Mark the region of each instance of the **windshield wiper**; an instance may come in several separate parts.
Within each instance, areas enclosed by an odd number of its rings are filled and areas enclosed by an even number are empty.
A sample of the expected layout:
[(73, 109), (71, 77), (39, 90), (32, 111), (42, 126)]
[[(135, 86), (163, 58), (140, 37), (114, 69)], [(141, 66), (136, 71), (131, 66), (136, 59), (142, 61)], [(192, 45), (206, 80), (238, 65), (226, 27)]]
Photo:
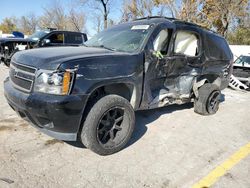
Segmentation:
[(92, 46), (90, 47), (102, 48), (112, 51), (118, 51), (116, 49), (107, 47), (103, 45), (99, 45), (99, 47), (97, 44), (96, 46)]

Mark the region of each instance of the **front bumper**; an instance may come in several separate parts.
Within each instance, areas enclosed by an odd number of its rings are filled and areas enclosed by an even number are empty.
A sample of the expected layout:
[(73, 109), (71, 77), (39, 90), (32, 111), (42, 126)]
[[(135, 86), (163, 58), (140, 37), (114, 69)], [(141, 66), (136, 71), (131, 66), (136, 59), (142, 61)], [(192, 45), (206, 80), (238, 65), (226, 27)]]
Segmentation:
[(27, 94), (16, 89), (12, 86), (8, 77), (4, 82), (4, 94), (10, 106), (24, 119), (30, 122), (31, 124), (42, 132), (50, 136), (60, 140), (73, 141), (77, 140), (77, 136), (81, 123), (82, 115), (89, 95), (74, 95), (60, 96), (38, 93), (33, 93)]

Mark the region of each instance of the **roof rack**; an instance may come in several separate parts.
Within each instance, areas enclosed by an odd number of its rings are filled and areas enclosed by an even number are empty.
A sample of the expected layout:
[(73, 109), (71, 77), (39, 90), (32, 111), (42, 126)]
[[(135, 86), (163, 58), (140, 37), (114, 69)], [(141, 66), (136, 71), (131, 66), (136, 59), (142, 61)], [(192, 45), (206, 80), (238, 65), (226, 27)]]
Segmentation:
[(192, 22), (189, 22), (181, 20), (174, 20), (174, 23), (178, 23), (188, 25), (190, 26), (203, 27), (199, 25)]
[(134, 21), (141, 20), (149, 19), (160, 18), (167, 19), (171, 21), (174, 20), (178, 20), (175, 18), (171, 17), (157, 16), (147, 16), (149, 17), (145, 17), (134, 19)]
[(212, 30), (197, 24), (190, 22), (185, 21), (175, 18), (171, 17), (157, 16), (150, 16), (146, 17), (140, 18), (133, 20), (135, 21), (149, 19), (159, 18), (166, 19), (174, 23), (178, 23), (187, 25), (192, 26), (199, 27), (203, 29), (217, 34), (216, 32)]
[(192, 26), (201, 27), (201, 26), (194, 23), (185, 21), (175, 18), (171, 17), (157, 16), (149, 16), (147, 17), (139, 18), (134, 20), (134, 21), (141, 20), (150, 19), (159, 18), (166, 19), (170, 21), (175, 23), (179, 23)]

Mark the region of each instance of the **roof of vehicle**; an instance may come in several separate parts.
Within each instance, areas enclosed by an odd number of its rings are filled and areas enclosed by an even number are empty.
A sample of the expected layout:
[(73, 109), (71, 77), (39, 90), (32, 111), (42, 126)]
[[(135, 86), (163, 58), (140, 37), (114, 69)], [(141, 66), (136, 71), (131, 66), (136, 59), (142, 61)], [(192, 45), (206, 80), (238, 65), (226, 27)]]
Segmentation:
[(153, 23), (159, 23), (166, 22), (178, 25), (182, 25), (191, 26), (198, 28), (204, 31), (206, 31), (212, 33), (221, 37), (220, 35), (213, 31), (194, 23), (181, 20), (175, 18), (159, 16), (147, 16), (149, 17), (138, 18), (140, 19), (135, 19), (134, 22), (145, 22), (145, 21), (150, 24)]
[(86, 33), (79, 32), (75, 31), (71, 31), (59, 30), (53, 30), (51, 31), (50, 32), (50, 33), (57, 32), (63, 32), (67, 33), (65, 32), (70, 33), (78, 33), (79, 34), (80, 33), (86, 35)]
[(250, 54), (245, 54), (247, 55), (241, 55), (235, 60), (242, 59), (240, 60), (246, 61), (250, 63)]

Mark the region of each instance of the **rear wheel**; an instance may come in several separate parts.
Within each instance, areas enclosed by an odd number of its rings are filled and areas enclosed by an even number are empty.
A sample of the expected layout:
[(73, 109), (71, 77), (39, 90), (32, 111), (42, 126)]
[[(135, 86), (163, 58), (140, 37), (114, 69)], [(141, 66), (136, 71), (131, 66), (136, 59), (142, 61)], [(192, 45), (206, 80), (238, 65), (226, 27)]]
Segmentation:
[(130, 138), (134, 129), (135, 123), (135, 118), (134, 111), (132, 107), (128, 101), (124, 98), (117, 95), (108, 95), (103, 97), (94, 104), (87, 116), (82, 129), (81, 138), (83, 144), (88, 148), (100, 155), (107, 155), (112, 154), (121, 150), (126, 145)]
[(200, 87), (198, 91), (198, 98), (195, 99), (194, 104), (194, 111), (199, 114), (204, 115), (210, 115), (215, 114), (218, 110), (220, 101), (221, 93), (218, 86), (214, 84), (207, 83)]

